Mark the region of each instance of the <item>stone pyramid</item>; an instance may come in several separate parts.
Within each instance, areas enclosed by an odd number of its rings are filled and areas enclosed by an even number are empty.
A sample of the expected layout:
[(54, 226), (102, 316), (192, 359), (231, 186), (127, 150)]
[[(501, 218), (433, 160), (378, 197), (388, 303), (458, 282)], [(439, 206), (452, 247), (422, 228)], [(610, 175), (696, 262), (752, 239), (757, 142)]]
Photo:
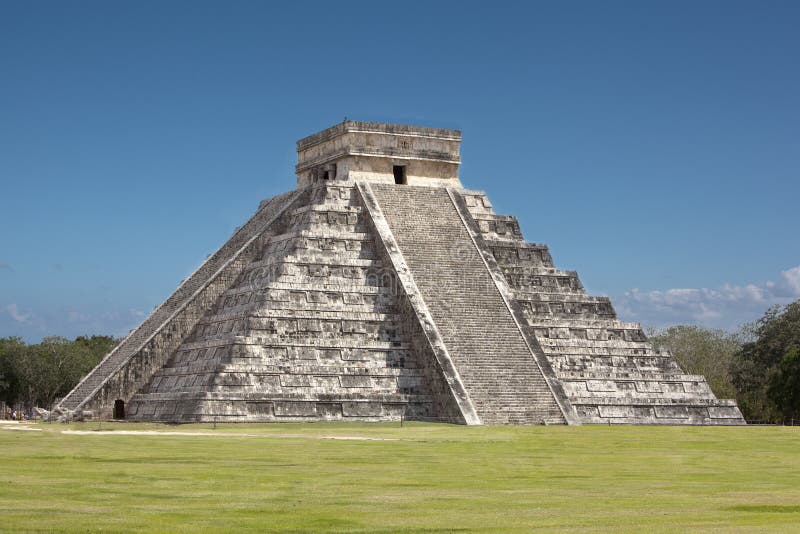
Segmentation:
[(673, 424), (744, 424), (734, 401), (716, 399), (702, 376), (686, 375), (671, 354), (653, 349), (638, 324), (619, 321), (608, 298), (587, 296), (576, 273), (556, 268), (546, 246), (525, 242), (515, 217), (495, 214), (485, 192), (463, 189), (458, 177), (461, 133), (453, 130), (347, 121), (298, 141), (297, 189), (262, 202), (255, 214), (61, 401), (55, 413), (63, 418), (110, 418), (146, 421), (432, 420), (466, 424), (543, 424), (618, 423)]

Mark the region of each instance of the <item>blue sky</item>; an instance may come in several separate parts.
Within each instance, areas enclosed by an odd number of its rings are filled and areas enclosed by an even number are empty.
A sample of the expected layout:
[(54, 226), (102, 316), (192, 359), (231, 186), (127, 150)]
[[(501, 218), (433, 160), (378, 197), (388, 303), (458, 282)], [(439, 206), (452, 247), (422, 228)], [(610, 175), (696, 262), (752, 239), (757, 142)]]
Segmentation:
[(771, 304), (800, 298), (800, 245), (797, 216), (800, 187), (800, 2), (403, 2), (270, 3), (266, 2), (3, 2), (0, 11), (0, 336), (19, 335), (34, 342), (44, 335), (123, 334), (134, 326), (268, 197), (294, 187), (294, 140), (347, 118), (463, 129), (461, 177), (466, 186), (487, 190), (498, 212), (518, 216), (528, 241), (548, 243), (559, 267), (578, 270), (589, 292), (610, 295), (623, 319), (659, 326), (687, 322), (728, 329), (759, 316)]

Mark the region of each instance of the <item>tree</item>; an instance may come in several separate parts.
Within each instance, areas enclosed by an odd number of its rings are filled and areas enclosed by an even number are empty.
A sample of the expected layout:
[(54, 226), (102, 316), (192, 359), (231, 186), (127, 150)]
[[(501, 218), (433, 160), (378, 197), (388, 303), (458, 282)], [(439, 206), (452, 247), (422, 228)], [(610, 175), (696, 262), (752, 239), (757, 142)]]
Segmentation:
[(11, 405), (23, 401), (30, 409), (35, 405), (50, 407), (56, 399), (65, 395), (112, 349), (118, 341), (108, 336), (81, 336), (72, 341), (59, 337), (45, 337), (39, 344), (26, 345), (20, 338), (0, 338), (0, 399)]
[(740, 348), (740, 344), (736, 336), (721, 330), (708, 329), (700, 326), (679, 325), (662, 330), (651, 331), (649, 338), (654, 346), (668, 349), (687, 373), (703, 375), (716, 396), (722, 398), (734, 398), (736, 393), (730, 374), (730, 362)]
[(798, 380), (796, 373), (800, 370), (794, 351), (800, 350), (800, 300), (784, 307), (778, 306), (772, 307), (752, 327), (753, 340), (743, 344), (733, 359), (731, 370), (734, 385), (739, 393), (737, 397), (740, 407), (746, 418), (778, 422), (797, 413), (792, 407), (797, 398), (785, 389)]
[(39, 344), (29, 345), (20, 358), (16, 358), (15, 365), (22, 387), (22, 400), (30, 407), (37, 405), (49, 407), (57, 397), (74, 379), (78, 362), (77, 352), (71, 342), (67, 339), (59, 337), (46, 337)]
[(75, 339), (74, 343), (81, 352), (85, 361), (83, 365), (84, 372), (82, 374), (86, 373), (97, 365), (103, 357), (107, 354), (121, 341), (110, 336), (99, 336), (95, 335), (90, 337), (80, 336)]
[(8, 404), (12, 404), (17, 401), (20, 393), (20, 384), (15, 367), (15, 363), (20, 354), (25, 350), (25, 344), (20, 337), (8, 337), (6, 338), (0, 338), (0, 400)]
[(790, 350), (782, 358), (777, 371), (771, 378), (767, 390), (767, 394), (777, 409), (785, 419), (800, 419), (800, 349), (795, 347)]

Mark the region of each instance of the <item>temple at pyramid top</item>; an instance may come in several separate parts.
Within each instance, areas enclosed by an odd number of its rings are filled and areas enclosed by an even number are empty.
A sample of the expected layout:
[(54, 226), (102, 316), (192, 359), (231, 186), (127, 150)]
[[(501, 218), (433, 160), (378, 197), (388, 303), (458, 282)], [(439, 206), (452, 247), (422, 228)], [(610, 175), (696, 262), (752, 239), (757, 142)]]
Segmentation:
[(341, 123), (304, 138), (297, 142), (298, 161), (296, 170), (299, 188), (324, 180), (357, 180), (377, 183), (460, 187), (458, 172), (460, 157), (461, 132), (457, 130), (345, 120)]

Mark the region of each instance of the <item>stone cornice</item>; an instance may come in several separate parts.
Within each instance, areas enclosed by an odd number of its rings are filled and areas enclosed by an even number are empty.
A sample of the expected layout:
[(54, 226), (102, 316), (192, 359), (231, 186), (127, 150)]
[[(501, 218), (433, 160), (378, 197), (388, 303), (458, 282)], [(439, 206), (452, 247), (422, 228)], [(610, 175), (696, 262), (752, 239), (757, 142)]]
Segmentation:
[(348, 146), (330, 154), (326, 154), (320, 157), (302, 162), (297, 164), (295, 168), (297, 173), (310, 168), (346, 156), (390, 157), (388, 158), (432, 161), (455, 164), (460, 164), (460, 157), (443, 152), (434, 151), (401, 149), (384, 147)]
[(417, 126), (358, 121), (346, 121), (338, 124), (297, 141), (297, 150), (300, 151), (349, 132), (372, 133), (405, 136), (423, 137), (447, 140), (461, 141), (461, 131), (457, 130)]

